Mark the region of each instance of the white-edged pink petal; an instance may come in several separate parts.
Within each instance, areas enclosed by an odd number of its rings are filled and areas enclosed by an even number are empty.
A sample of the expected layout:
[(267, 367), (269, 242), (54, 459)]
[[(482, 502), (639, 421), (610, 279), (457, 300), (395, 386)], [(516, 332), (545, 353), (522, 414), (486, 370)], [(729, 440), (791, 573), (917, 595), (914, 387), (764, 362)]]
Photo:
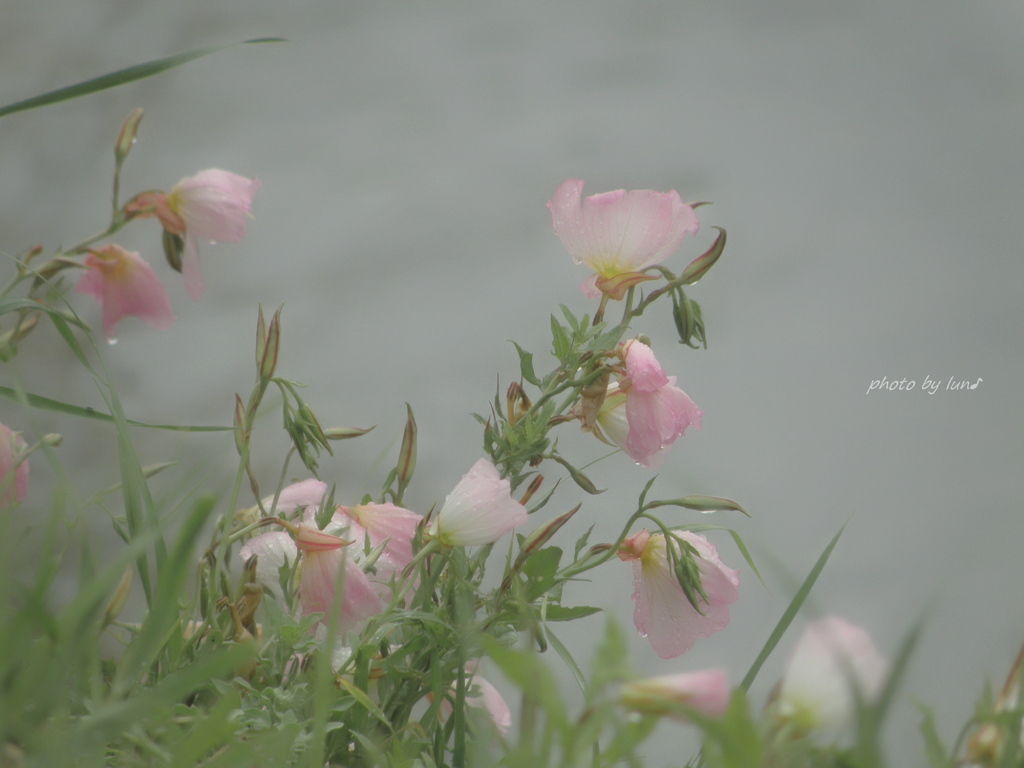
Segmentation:
[(437, 538), (446, 546), (473, 546), (491, 543), (527, 520), (527, 513), (524, 507), (511, 496), (509, 480), (501, 478), (497, 469), (488, 460), (480, 458), (447, 497), (440, 511), (426, 532)]
[(244, 563), (257, 555), (256, 575), (259, 582), (276, 592), (280, 589), (280, 569), (285, 566), (292, 566), (297, 562), (299, 554), (292, 537), (284, 531), (272, 531), (255, 536), (243, 545), (239, 553)]
[[(650, 190), (618, 190), (582, 198), (583, 180), (570, 179), (560, 185), (547, 205), (551, 212), (554, 231), (577, 263), (584, 262), (603, 278), (639, 271), (662, 262), (678, 248), (684, 236), (697, 231), (699, 224), (693, 209), (682, 202), (677, 192), (660, 193)], [(595, 282), (589, 280), (582, 288), (589, 295), (597, 290)]]
[(803, 730), (837, 731), (851, 724), (855, 716), (857, 695), (867, 704), (879, 695), (888, 673), (888, 664), (866, 630), (838, 616), (827, 616), (808, 625), (791, 652), (779, 688), (776, 705), (780, 716)]

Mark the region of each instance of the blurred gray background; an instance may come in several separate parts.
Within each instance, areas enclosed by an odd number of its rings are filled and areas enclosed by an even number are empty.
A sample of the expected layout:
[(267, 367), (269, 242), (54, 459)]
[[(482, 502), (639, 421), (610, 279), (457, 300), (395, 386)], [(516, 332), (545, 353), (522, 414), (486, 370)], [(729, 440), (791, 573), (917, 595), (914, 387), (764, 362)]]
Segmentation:
[[(704, 427), (676, 443), (654, 489), (665, 498), (704, 492), (738, 499), (754, 519), (723, 515), (717, 522), (740, 530), (761, 566), (768, 586), (759, 585), (726, 533), (711, 536), (743, 579), (731, 626), (675, 661), (662, 661), (637, 637), (633, 655), (638, 671), (654, 675), (726, 664), (738, 683), (806, 571), (842, 524), (847, 529), (813, 597), (815, 611), (841, 613), (868, 628), (890, 654), (919, 617), (927, 624), (888, 734), (901, 764), (921, 765), (915, 700), (933, 704), (947, 741), (952, 741), (988, 677), (999, 686), (1024, 638), (1021, 480), (1021, 252), (1024, 193), (1024, 6), (1017, 0), (721, 0), (717, 2), (448, 2), (3, 0), (0, 4), (0, 104), (189, 48), (267, 36), (285, 36), (287, 44), (236, 47), (138, 84), (0, 120), (0, 249), (13, 255), (39, 242), (50, 251), (102, 229), (108, 216), (113, 140), (123, 118), (138, 105), (147, 111), (122, 183), (126, 193), (163, 187), (207, 167), (224, 168), (262, 180), (246, 241), (201, 248), (207, 294), (194, 303), (162, 262), (155, 223), (130, 227), (116, 240), (148, 258), (168, 284), (178, 321), (165, 333), (125, 319), (117, 346), (100, 350), (133, 418), (156, 423), (230, 424), (233, 395), (252, 386), (255, 307), (285, 305), (281, 374), (310, 384), (304, 393), (326, 425), (379, 425), (321, 464), (345, 504), (377, 491), (397, 453), (407, 400), (416, 411), (421, 437), (417, 478), (406, 502), (422, 512), (441, 499), (481, 453), (479, 427), (471, 416), (519, 374), (513, 338), (547, 366), (548, 316), (561, 303), (592, 312), (578, 288), (588, 270), (574, 266), (553, 234), (545, 202), (566, 177), (584, 178), (586, 195), (618, 188), (678, 189), (684, 200), (714, 200), (699, 212), (704, 230), (668, 263), (678, 270), (710, 244), (717, 224), (731, 236), (724, 259), (690, 294), (703, 305), (710, 349), (697, 352), (677, 346), (667, 308), (652, 312), (636, 328), (650, 336), (663, 366), (704, 410)], [(179, 459), (184, 470), (154, 484), (171, 517), (190, 491), (226, 492), (235, 454), (230, 437), (136, 431), (143, 463)], [(65, 432), (59, 453), (75, 492), (82, 498), (116, 481), (112, 432), (0, 403), (0, 420), (16, 429)], [(31, 336), (16, 366), (31, 392), (102, 408), (100, 396), (48, 326)], [(594, 541), (613, 538), (649, 475), (620, 453), (590, 470), (607, 494), (587, 499), (571, 534), (595, 524)], [(601, 604), (630, 627), (630, 567), (617, 561), (566, 594), (566, 602)], [(276, 413), (258, 426), (256, 465), (268, 488), (277, 478), (284, 446)], [(37, 530), (52, 501), (54, 470), (34, 460), (33, 487), (18, 515)], [(650, 750), (652, 767), (677, 759), (687, 728), (664, 726)], [(585, 464), (606, 451), (571, 425), (562, 428), (559, 447)], [(603, 619), (592, 617), (564, 637), (585, 663)], [(102, 510), (84, 510), (75, 530), (113, 544)], [(753, 690), (760, 700), (777, 677), (795, 635), (786, 639)], [(865, 392), (881, 377), (917, 382), (913, 391)], [(568, 510), (578, 497), (565, 483), (543, 516)], [(98, 329), (100, 308), (87, 296), (73, 304)], [(949, 378), (982, 382), (972, 391), (946, 391)], [(921, 390), (925, 376), (942, 383), (934, 395)]]

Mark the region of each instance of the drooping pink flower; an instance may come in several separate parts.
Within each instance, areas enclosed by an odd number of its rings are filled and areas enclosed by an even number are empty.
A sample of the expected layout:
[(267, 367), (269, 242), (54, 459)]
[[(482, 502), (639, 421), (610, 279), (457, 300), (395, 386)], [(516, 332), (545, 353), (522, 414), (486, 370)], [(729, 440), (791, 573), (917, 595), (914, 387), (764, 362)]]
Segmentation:
[(609, 385), (603, 402), (595, 414), (582, 413), (583, 426), (618, 446), (637, 463), (649, 468), (659, 468), (668, 450), (679, 436), (689, 427), (700, 428), (702, 411), (682, 390), (675, 386), (676, 378), (667, 376), (656, 359), (650, 347), (636, 339), (623, 343), (620, 351), (624, 364), (625, 375)]
[[(675, 535), (693, 547), (697, 553), (696, 561), (701, 577), (701, 586), (707, 597), (706, 601), (697, 596), (701, 611), (695, 609), (681, 586), (669, 559), (666, 537), (663, 533), (652, 534), (645, 529), (626, 539), (618, 552), (620, 559), (632, 562), (634, 577), (634, 623), (641, 637), (647, 637), (652, 647), (661, 658), (673, 658), (689, 650), (699, 638), (705, 638), (727, 626), (729, 621), (729, 605), (738, 599), (739, 576), (737, 571), (724, 565), (718, 557), (716, 548), (703, 536), (689, 531), (676, 531)], [(682, 557), (678, 544), (673, 543), (677, 557)]]
[(711, 718), (723, 717), (728, 707), (730, 693), (727, 673), (724, 669), (716, 668), (706, 670), (633, 680), (623, 684), (620, 690), (620, 702), (627, 708), (645, 713), (671, 716), (685, 720), (685, 716), (679, 706), (691, 708), (704, 717)]
[(629, 287), (651, 277), (643, 274), (643, 270), (662, 262), (676, 250), (687, 233), (697, 233), (699, 224), (693, 209), (682, 202), (677, 192), (661, 193), (649, 190), (617, 190), (581, 199), (584, 181), (569, 179), (558, 188), (547, 206), (551, 212), (554, 231), (576, 262), (588, 264), (596, 274), (583, 283), (580, 289), (592, 298), (599, 298), (602, 292), (614, 299), (621, 299)]
[(486, 459), (480, 458), (446, 498), (441, 510), (427, 529), (427, 534), (438, 539), (446, 546), (471, 546), (491, 543), (527, 520), (527, 513), (524, 507), (511, 496), (509, 480), (501, 478), (497, 468)]
[(84, 262), (87, 267), (75, 288), (75, 292), (93, 294), (102, 306), (104, 334), (109, 339), (116, 338), (116, 324), (126, 316), (136, 316), (148, 324), (165, 330), (175, 319), (166, 290), (148, 263), (137, 252), (130, 252), (115, 244), (109, 244), (89, 252)]
[(346, 632), (382, 610), (383, 606), (375, 590), (355, 559), (347, 556), (344, 548), (352, 542), (325, 533), (305, 524), (299, 524), (295, 543), (302, 556), (300, 580), (300, 600), (304, 614), (321, 613), (329, 616), (335, 599), (336, 590), (340, 585), (344, 590), (339, 621), (339, 631)]
[(261, 182), (219, 169), (210, 169), (180, 180), (168, 194), (160, 192), (147, 192), (139, 195), (125, 207), (132, 216), (143, 217), (156, 216), (168, 233), (184, 239), (184, 252), (182, 256), (181, 269), (189, 295), (194, 299), (200, 298), (204, 288), (198, 257), (197, 240), (237, 242), (244, 238), (247, 216), (250, 212), (253, 198)]
[(887, 675), (888, 664), (866, 630), (838, 616), (828, 616), (808, 625), (792, 650), (779, 687), (775, 704), (779, 716), (801, 730), (837, 731), (851, 724), (855, 716), (857, 696), (866, 704), (879, 696)]
[(20, 503), (27, 497), (29, 478), (29, 464), (22, 456), (26, 446), (20, 434), (12, 431), (6, 426), (0, 423), (0, 509), (12, 508), (16, 503)]

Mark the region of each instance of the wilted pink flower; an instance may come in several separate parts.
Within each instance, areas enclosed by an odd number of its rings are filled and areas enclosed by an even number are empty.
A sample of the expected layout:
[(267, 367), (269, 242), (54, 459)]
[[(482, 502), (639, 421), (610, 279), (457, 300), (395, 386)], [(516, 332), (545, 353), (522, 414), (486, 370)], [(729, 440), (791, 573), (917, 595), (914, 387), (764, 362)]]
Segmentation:
[(13, 432), (4, 425), (0, 423), (0, 508), (8, 508), (23, 501), (27, 495), (29, 478), (29, 466), (27, 460), (21, 458), (26, 446), (19, 433)]
[(641, 273), (647, 268), (662, 262), (676, 250), (686, 233), (697, 233), (699, 224), (693, 209), (682, 202), (677, 192), (660, 193), (649, 190), (617, 190), (581, 199), (584, 181), (569, 179), (559, 187), (547, 205), (552, 215), (554, 231), (577, 263), (585, 263), (597, 273), (580, 287), (590, 297), (597, 298), (604, 292), (614, 299), (621, 299), (629, 287), (651, 277)]
[[(342, 632), (353, 628), (366, 619), (380, 612), (383, 606), (367, 577), (353, 557), (347, 557), (344, 549), (350, 542), (323, 532), (304, 524), (299, 524), (295, 543), (302, 556), (300, 580), (300, 598), (304, 614), (317, 613), (330, 614), (338, 585), (344, 588), (339, 626)], [(344, 574), (339, 573), (344, 564)]]
[(497, 469), (488, 460), (480, 458), (447, 497), (442, 508), (426, 532), (448, 546), (469, 546), (489, 544), (527, 520), (527, 512), (522, 505), (511, 497), (510, 484), (507, 479), (502, 479)]
[(681, 719), (686, 719), (679, 705), (691, 708), (704, 717), (713, 718), (723, 717), (728, 707), (730, 692), (726, 670), (717, 668), (693, 672), (647, 678), (627, 682), (620, 688), (620, 701), (626, 708), (650, 714), (669, 715)]
[[(661, 658), (672, 658), (688, 651), (699, 638), (705, 638), (727, 626), (729, 621), (728, 605), (738, 600), (739, 572), (724, 565), (718, 557), (716, 548), (703, 536), (689, 531), (675, 531), (676, 535), (697, 551), (697, 565), (701, 575), (701, 586), (707, 597), (706, 601), (700, 600), (700, 613), (694, 608), (683, 589), (669, 560), (665, 535), (661, 533), (652, 534), (645, 529), (625, 540), (617, 556), (632, 562), (634, 575), (634, 623), (641, 637), (647, 637), (652, 647)], [(677, 544), (673, 544), (677, 557), (683, 557)]]
[(689, 427), (700, 428), (702, 412), (682, 390), (675, 386), (676, 377), (667, 377), (648, 345), (632, 339), (621, 346), (620, 353), (624, 362), (625, 375), (609, 386), (602, 404), (595, 414), (581, 413), (584, 428), (593, 431), (621, 448), (636, 462), (648, 468), (658, 468), (661, 464), (665, 454), (678, 437)]
[(105, 337), (115, 339), (117, 323), (126, 316), (135, 315), (148, 324), (161, 329), (167, 328), (175, 319), (165, 288), (148, 263), (136, 252), (130, 252), (115, 244), (109, 244), (89, 252), (84, 262), (87, 267), (75, 288), (75, 292), (93, 294), (103, 307), (103, 324)]
[(198, 259), (197, 238), (210, 241), (238, 242), (245, 236), (246, 218), (251, 208), (252, 200), (260, 185), (259, 181), (218, 169), (210, 169), (180, 180), (168, 194), (160, 192), (146, 192), (136, 197), (126, 208), (129, 213), (138, 217), (156, 216), (168, 233), (184, 238), (184, 250), (181, 267), (187, 290), (193, 299), (200, 299), (204, 286)]
[(795, 645), (788, 660), (777, 694), (776, 705), (779, 716), (802, 730), (839, 730), (852, 723), (856, 710), (857, 695), (867, 704), (878, 696), (886, 679), (888, 666), (885, 658), (878, 650), (869, 634), (862, 628), (838, 616), (829, 616), (809, 624)]

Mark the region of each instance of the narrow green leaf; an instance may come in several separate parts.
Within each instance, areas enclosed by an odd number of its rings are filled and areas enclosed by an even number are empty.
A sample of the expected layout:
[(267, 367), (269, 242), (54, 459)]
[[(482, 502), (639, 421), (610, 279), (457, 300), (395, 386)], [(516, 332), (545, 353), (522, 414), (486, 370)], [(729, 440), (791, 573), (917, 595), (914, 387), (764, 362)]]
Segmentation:
[[(138, 80), (150, 77), (193, 60), (239, 44), (233, 43), (225, 45), (215, 46), (196, 49), (142, 63), (10, 104), (0, 109), (0, 117), (22, 111), (34, 109), (87, 95)], [(271, 42), (283, 42), (283, 38), (258, 38), (244, 41), (240, 44)]]
[[(34, 408), (89, 419), (110, 423), (114, 423), (114, 418), (108, 414), (96, 410), (90, 407), (82, 407), (26, 392), (20, 392), (8, 387), (0, 386), (0, 397), (17, 402), (22, 402)], [(172, 431), (191, 432), (215, 432), (232, 431), (234, 427), (177, 425), (153, 424), (126, 419), (126, 423), (131, 426)]]
[(748, 690), (765, 662), (773, 651), (790, 625), (805, 601), (832, 553), (844, 530), (845, 524), (828, 544), (818, 559), (780, 619), (757, 657), (740, 684), (739, 688), (744, 692)]
[(554, 622), (563, 621), (570, 621), (589, 616), (602, 611), (602, 608), (590, 606), (573, 606), (569, 607), (556, 605), (551, 604), (545, 607), (545, 620)]
[(543, 628), (550, 645), (554, 648), (569, 670), (584, 696), (586, 696), (588, 687), (586, 677), (568, 649), (552, 631), (545, 625)]

